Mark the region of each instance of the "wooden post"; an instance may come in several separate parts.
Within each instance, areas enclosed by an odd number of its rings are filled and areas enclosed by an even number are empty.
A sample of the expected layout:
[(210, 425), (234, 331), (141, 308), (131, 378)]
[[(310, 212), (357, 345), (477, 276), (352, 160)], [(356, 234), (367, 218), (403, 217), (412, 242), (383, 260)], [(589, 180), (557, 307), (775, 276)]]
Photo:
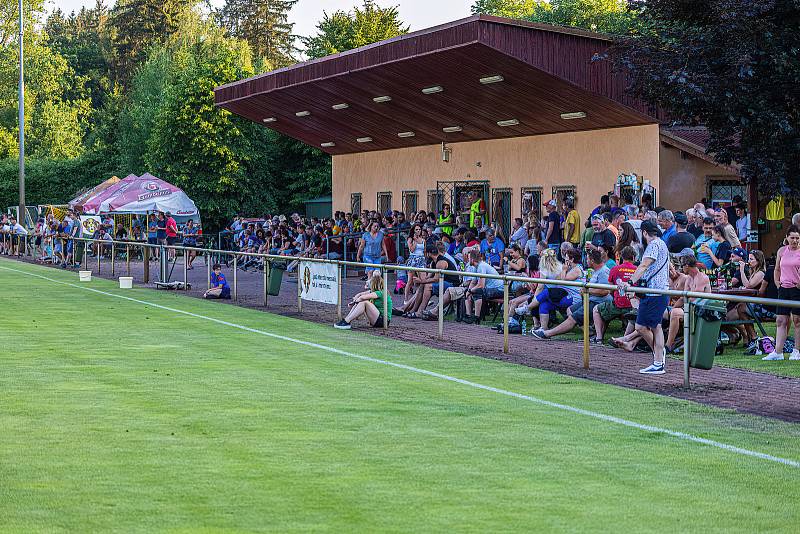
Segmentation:
[[(188, 256), (186, 248), (183, 248), (183, 265), (184, 291), (188, 291), (188, 266), (187, 259), (188, 261)], [(177, 255), (177, 250), (176, 253)]]
[(337, 262), (336, 267), (337, 265), (337, 321), (343, 321), (342, 304), (342, 268), (341, 264)]
[(692, 320), (691, 313), (691, 304), (685, 292), (684, 297), (684, 304), (683, 306), (684, 314), (684, 387), (688, 389), (690, 386), (690, 368), (689, 364), (690, 360), (691, 330), (690, 324)]
[(509, 351), (509, 285), (508, 281), (504, 279), (503, 282), (503, 316), (504, 326), (503, 330), (504, 344), (503, 352), (507, 354)]
[(589, 370), (589, 365), (590, 355), (589, 351), (590, 347), (589, 338), (589, 309), (590, 305), (588, 288), (584, 287), (582, 291), (583, 309), (583, 368)]
[(439, 276), (439, 285), (438, 320), (438, 335), (439, 339), (443, 339), (444, 306), (443, 302), (444, 296), (444, 278), (440, 271)]
[(207, 274), (206, 280), (207, 284), (207, 290), (209, 290), (211, 286), (210, 285), (211, 268), (212, 266), (210, 261), (208, 261), (208, 258), (206, 258)]
[(298, 290), (297, 295), (298, 313), (302, 313), (302, 286), (303, 282), (302, 263), (298, 262), (297, 267), (297, 282)]
[(131, 275), (130, 254), (130, 244), (126, 244), (126, 264), (127, 276)]
[(389, 300), (388, 291), (388, 271), (385, 267), (381, 267), (383, 279), (383, 329), (384, 333), (388, 333), (388, 298)]
[(111, 272), (112, 276), (115, 275), (115, 244), (116, 243), (112, 242), (111, 247)]
[(238, 260), (238, 256), (234, 254), (233, 263), (233, 301), (237, 301), (238, 297), (237, 284)]
[(95, 241), (96, 245), (97, 259), (97, 271), (99, 275), (101, 267), (102, 247), (99, 241)]

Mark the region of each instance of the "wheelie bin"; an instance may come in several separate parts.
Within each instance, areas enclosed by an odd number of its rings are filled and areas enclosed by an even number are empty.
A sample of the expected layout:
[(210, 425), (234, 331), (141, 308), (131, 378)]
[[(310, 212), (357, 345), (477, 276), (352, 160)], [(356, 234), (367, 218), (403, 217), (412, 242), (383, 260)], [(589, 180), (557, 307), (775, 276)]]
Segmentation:
[(690, 327), (691, 337), (689, 363), (691, 367), (701, 369), (712, 369), (720, 332), (721, 324), (726, 315), (726, 305), (724, 301), (708, 299), (699, 299), (692, 303), (693, 310)]

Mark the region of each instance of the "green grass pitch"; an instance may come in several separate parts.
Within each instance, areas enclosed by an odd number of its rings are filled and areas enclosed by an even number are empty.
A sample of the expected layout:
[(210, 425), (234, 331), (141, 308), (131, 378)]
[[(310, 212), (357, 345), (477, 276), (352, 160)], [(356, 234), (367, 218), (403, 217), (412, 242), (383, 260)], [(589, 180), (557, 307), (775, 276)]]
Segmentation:
[[(169, 531), (173, 532), (428, 531), (796, 531), (800, 522), (800, 468), (660, 433), (635, 428), (376, 361), (359, 359), (324, 347), (399, 364), (800, 462), (800, 426), (751, 416), (494, 361), (397, 342), (357, 331), (343, 332), (324, 326), (231, 306), (141, 289), (123, 291), (104, 279), (80, 285), (76, 274), (0, 260), (0, 306), (4, 311), (0, 343), (0, 531), (16, 532)], [(199, 315), (191, 316), (86, 290), (92, 288)], [(235, 325), (321, 345), (317, 347), (244, 330)]]

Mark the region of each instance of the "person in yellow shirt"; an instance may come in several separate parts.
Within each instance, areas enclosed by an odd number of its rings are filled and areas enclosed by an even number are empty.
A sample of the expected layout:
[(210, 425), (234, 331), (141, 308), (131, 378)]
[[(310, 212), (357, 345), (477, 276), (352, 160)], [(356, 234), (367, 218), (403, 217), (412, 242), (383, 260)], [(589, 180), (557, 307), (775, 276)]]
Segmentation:
[(572, 243), (576, 248), (579, 246), (581, 238), (581, 223), (580, 216), (575, 207), (575, 202), (573, 197), (567, 197), (564, 201), (563, 206), (563, 210), (566, 216), (563, 228), (563, 235), (564, 241)]

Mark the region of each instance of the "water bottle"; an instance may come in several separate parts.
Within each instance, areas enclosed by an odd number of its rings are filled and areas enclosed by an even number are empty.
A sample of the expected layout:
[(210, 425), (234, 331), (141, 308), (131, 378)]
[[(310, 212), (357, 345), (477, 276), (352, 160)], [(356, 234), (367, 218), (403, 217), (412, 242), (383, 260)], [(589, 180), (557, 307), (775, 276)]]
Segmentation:
[(521, 334), (524, 336), (528, 335), (527, 334), (527, 325), (525, 317), (523, 315), (523, 317), (521, 325)]

